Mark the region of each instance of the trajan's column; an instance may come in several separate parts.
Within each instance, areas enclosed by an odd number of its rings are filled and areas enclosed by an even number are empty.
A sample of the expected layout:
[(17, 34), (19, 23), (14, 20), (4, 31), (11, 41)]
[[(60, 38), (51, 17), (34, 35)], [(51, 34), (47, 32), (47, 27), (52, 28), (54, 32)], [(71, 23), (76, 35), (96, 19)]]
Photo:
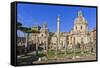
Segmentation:
[(56, 48), (55, 57), (57, 60), (57, 54), (58, 48), (60, 44), (60, 17), (58, 15), (57, 22), (57, 43)]
[(60, 46), (60, 17), (58, 15), (57, 22), (57, 40), (58, 38), (57, 45), (58, 49)]

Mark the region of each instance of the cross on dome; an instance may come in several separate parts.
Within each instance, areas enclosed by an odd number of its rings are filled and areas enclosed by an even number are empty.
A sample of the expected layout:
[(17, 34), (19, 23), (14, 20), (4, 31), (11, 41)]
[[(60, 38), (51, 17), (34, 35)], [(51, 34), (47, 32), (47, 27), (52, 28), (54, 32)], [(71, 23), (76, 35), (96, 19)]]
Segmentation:
[(79, 18), (81, 16), (83, 16), (81, 9), (79, 12), (78, 10), (78, 14)]

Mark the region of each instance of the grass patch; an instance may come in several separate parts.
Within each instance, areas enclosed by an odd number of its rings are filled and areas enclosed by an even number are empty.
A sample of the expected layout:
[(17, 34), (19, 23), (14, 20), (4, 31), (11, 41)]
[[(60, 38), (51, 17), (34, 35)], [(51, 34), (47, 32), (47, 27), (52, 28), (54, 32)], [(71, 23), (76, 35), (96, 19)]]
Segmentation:
[[(58, 50), (57, 53), (57, 57), (60, 58), (70, 57), (77, 56), (85, 57), (86, 56), (92, 56), (96, 55), (96, 53), (92, 53), (88, 51), (86, 51), (82, 52), (81, 49), (77, 49), (73, 50), (69, 49), (69, 51), (67, 48), (66, 53), (65, 52), (65, 51)], [(57, 51), (53, 50), (48, 50), (48, 56), (47, 57), (49, 58), (47, 59), (52, 59), (56, 57), (55, 52)], [(46, 54), (43, 52), (39, 52), (38, 56), (41, 57), (46, 56)]]
[(55, 51), (53, 50), (48, 50), (48, 58), (52, 58), (55, 57)]

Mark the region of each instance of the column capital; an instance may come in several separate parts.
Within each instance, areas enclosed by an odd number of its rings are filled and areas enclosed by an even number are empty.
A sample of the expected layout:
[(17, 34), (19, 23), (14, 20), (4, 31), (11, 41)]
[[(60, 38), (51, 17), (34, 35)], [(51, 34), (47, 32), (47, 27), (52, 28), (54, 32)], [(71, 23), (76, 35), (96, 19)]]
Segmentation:
[(58, 15), (57, 20), (60, 21), (60, 16), (59, 17)]

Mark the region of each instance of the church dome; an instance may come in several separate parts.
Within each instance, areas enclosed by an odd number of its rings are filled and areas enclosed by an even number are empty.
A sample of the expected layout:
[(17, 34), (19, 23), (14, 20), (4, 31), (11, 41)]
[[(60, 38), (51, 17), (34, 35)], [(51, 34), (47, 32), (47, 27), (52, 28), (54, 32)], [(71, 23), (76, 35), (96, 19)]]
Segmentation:
[(87, 24), (87, 22), (85, 18), (83, 16), (82, 11), (78, 11), (78, 16), (75, 20), (75, 22), (74, 20), (75, 24)]

